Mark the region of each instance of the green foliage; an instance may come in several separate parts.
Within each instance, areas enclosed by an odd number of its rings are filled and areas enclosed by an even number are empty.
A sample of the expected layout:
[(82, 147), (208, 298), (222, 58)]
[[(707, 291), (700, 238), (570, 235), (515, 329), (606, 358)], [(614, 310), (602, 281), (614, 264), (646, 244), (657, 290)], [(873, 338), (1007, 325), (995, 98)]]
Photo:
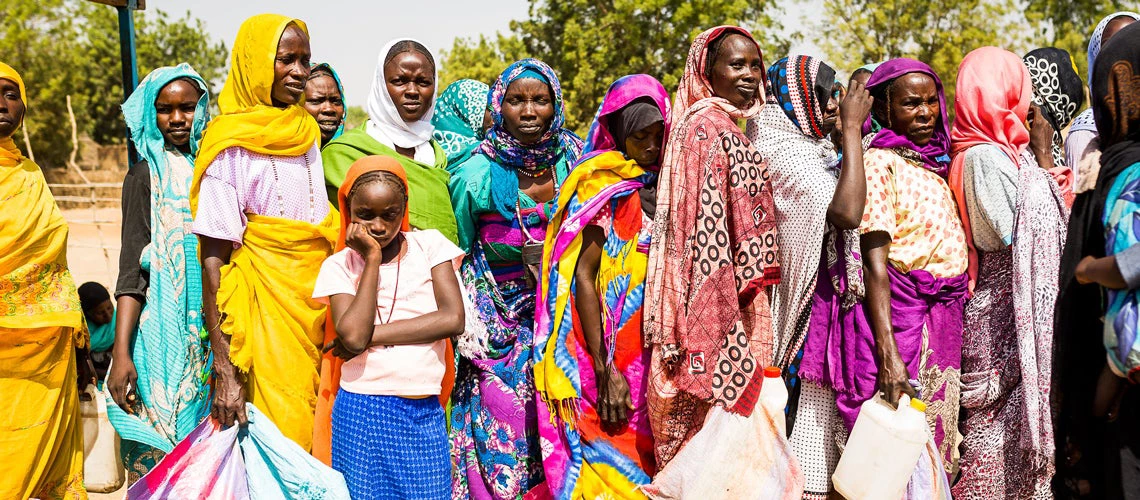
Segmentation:
[(1002, 46), (1021, 55), (1031, 44), (1032, 30), (1027, 29), (1026, 21), (1018, 17), (1013, 0), (824, 0), (824, 24), (816, 29), (828, 34), (818, 40), (830, 60), (840, 73), (847, 74), (866, 63), (879, 62), (898, 57), (909, 57), (929, 63), (943, 81), (946, 90), (948, 107), (952, 105), (958, 66), (964, 56), (972, 49), (988, 45)]
[(1087, 51), (1089, 39), (1095, 26), (1103, 17), (1117, 11), (1126, 10), (1136, 11), (1140, 6), (1140, 2), (1112, 0), (1027, 0), (1027, 17), (1038, 20), (1037, 34), (1043, 45), (1065, 49), (1071, 54), (1081, 76), (1087, 79)]
[[(118, 20), (116, 10), (89, 2), (82, 2), (79, 14), (86, 22), (81, 33), (80, 60), (80, 75), (84, 75), (83, 85), (76, 89), (85, 104), (82, 114), (77, 108), (76, 113), (85, 117), (82, 127), (92, 139), (101, 144), (120, 143), (125, 139), (126, 129), (119, 107), (122, 101), (121, 67), (118, 35)], [(222, 42), (211, 42), (201, 21), (190, 17), (189, 11), (183, 18), (172, 18), (161, 10), (135, 12), (136, 48), (140, 79), (155, 68), (186, 62), (190, 63), (209, 83), (223, 80), (228, 52)]]
[(364, 123), (368, 118), (367, 113), (362, 106), (349, 106), (347, 109), (347, 115), (345, 121), (345, 129), (349, 130), (357, 127)]
[[(70, 37), (74, 29), (63, 0), (8, 0), (0, 5), (0, 46), (0, 58), (20, 73), (27, 89), (28, 100), (24, 126), (40, 164), (63, 165), (70, 150), (70, 129), (68, 125), (65, 98), (74, 88), (76, 54), (71, 49)], [(15, 139), (22, 150), (24, 143), (23, 131)]]
[(496, 33), (493, 39), (483, 35), (475, 39), (456, 38), (451, 49), (441, 51), (441, 66), (437, 89), (441, 92), (448, 85), (460, 79), (471, 79), (484, 82), (490, 85), (507, 66), (517, 60), (525, 57), (526, 51), (522, 41), (516, 36)]
[[(26, 125), (36, 159), (43, 166), (63, 166), (72, 148), (66, 100), (70, 95), (79, 132), (103, 144), (123, 142), (126, 134), (119, 107), (122, 101), (122, 94), (117, 15), (115, 9), (81, 0), (7, 0), (0, 5), (0, 19), (4, 20), (0, 32), (0, 57), (21, 73), (27, 87), (29, 104)], [(222, 43), (211, 41), (200, 21), (190, 17), (172, 18), (160, 10), (135, 12), (138, 60), (141, 78), (156, 67), (189, 61), (209, 82), (221, 82), (228, 52)], [(16, 141), (22, 145), (23, 137), (18, 137)]]
[(571, 0), (554, 1), (530, 0), (530, 19), (512, 22), (512, 36), (499, 35), (496, 40), (457, 40), (454, 47), (444, 54), (444, 80), (453, 81), (458, 74), (490, 82), (511, 62), (525, 56), (537, 57), (550, 65), (559, 76), (565, 97), (568, 126), (583, 134), (589, 126), (601, 97), (613, 81), (626, 74), (643, 73), (655, 76), (669, 89), (675, 89), (682, 74), (691, 40), (704, 29), (723, 24), (738, 24), (752, 29), (766, 55), (766, 62), (773, 62), (777, 54), (785, 54), (791, 41), (776, 34), (774, 15), (778, 12), (775, 0), (716, 0), (694, 1), (672, 0)]

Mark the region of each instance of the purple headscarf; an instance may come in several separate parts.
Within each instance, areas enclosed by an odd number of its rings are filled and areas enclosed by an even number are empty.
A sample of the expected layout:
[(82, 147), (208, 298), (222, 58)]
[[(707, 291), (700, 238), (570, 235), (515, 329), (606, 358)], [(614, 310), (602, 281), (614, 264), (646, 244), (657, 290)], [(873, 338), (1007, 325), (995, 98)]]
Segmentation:
[(644, 74), (635, 74), (621, 77), (610, 86), (604, 97), (585, 140), (585, 145), (580, 162), (593, 153), (600, 153), (618, 149), (609, 121), (610, 116), (639, 98), (650, 98), (659, 109), (666, 124), (665, 134), (668, 135), (669, 95), (663, 85), (654, 77)]
[[(876, 68), (867, 83), (866, 88), (870, 91), (908, 73), (922, 73), (932, 77), (936, 85), (940, 103), (940, 115), (931, 141), (924, 146), (916, 145), (904, 135), (899, 134), (885, 127), (877, 134), (870, 144), (871, 148), (905, 148), (913, 150), (921, 156), (927, 168), (945, 178), (949, 172), (950, 162), (950, 136), (947, 118), (947, 110), (942, 81), (930, 66), (922, 62), (907, 58), (896, 58), (883, 63)], [(870, 134), (872, 122), (869, 116), (863, 127), (863, 135)]]

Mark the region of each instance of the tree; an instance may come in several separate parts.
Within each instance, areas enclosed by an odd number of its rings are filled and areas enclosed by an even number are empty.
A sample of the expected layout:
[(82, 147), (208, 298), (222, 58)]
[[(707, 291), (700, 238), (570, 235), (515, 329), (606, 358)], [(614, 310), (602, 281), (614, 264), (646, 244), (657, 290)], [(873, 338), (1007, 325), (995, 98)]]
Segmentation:
[(829, 60), (840, 73), (848, 73), (865, 64), (900, 57), (910, 57), (929, 63), (944, 82), (948, 106), (952, 108), (958, 65), (967, 53), (978, 46), (997, 45), (1021, 54), (1030, 43), (1033, 31), (1025, 28), (1024, 19), (1017, 15), (1013, 0), (824, 0), (824, 24), (815, 29), (826, 34), (818, 39)]
[[(7, 0), (0, 4), (0, 57), (20, 72), (26, 84), (29, 102), (25, 125), (38, 162), (43, 166), (63, 166), (72, 148), (66, 98), (70, 95), (79, 131), (101, 144), (120, 143), (125, 139), (125, 125), (121, 116), (122, 91), (117, 20), (114, 9), (82, 0)], [(227, 55), (224, 45), (211, 41), (201, 22), (187, 15), (175, 20), (160, 10), (136, 12), (137, 51), (141, 77), (157, 67), (185, 61), (191, 63), (207, 80), (216, 84), (222, 78)]]
[[(122, 88), (117, 16), (115, 10), (88, 2), (82, 2), (79, 11), (80, 18), (86, 21), (81, 40), (80, 53), (81, 73), (86, 75), (84, 85), (78, 89), (85, 117), (82, 128), (95, 142), (102, 144), (121, 143), (125, 140), (126, 128), (121, 116)], [(183, 18), (171, 19), (168, 14), (160, 10), (137, 12), (135, 20), (137, 56), (140, 79), (156, 68), (186, 62), (192, 65), (207, 82), (220, 82), (223, 78), (228, 52), (222, 42), (211, 42), (201, 20), (191, 18), (189, 11)]]
[(1070, 53), (1077, 66), (1079, 74), (1087, 79), (1088, 72), (1087, 63), (1087, 50), (1090, 36), (1096, 24), (1105, 16), (1111, 13), (1123, 10), (1137, 10), (1137, 1), (1125, 2), (1117, 0), (1028, 0), (1026, 16), (1036, 21), (1038, 38), (1043, 41), (1043, 45), (1065, 49)]
[(38, 162), (42, 165), (63, 165), (71, 149), (65, 98), (74, 88), (73, 82), (76, 78), (74, 44), (71, 37), (74, 29), (64, 0), (8, 0), (0, 5), (0, 46), (0, 59), (19, 71), (27, 89), (28, 99), (23, 131), (15, 139), (22, 149), (26, 132)]
[(656, 76), (668, 89), (675, 89), (682, 75), (691, 40), (704, 29), (721, 24), (738, 24), (752, 29), (767, 57), (765, 62), (774, 62), (774, 54), (785, 54), (791, 41), (778, 35), (774, 15), (777, 11), (775, 0), (566, 0), (560, 1), (530, 0), (529, 20), (511, 22), (512, 36), (498, 35), (498, 39), (460, 40), (444, 56), (445, 80), (459, 74), (490, 82), (511, 62), (525, 55), (539, 58), (550, 65), (559, 76), (566, 101), (567, 125), (583, 134), (589, 126), (602, 95), (613, 81), (627, 74), (644, 73)]
[(490, 85), (506, 67), (516, 60), (526, 57), (526, 50), (521, 40), (516, 36), (496, 33), (493, 39), (483, 35), (475, 39), (456, 38), (451, 49), (441, 51), (441, 69), (437, 88), (441, 91), (448, 85), (460, 79), (471, 79), (484, 82)]

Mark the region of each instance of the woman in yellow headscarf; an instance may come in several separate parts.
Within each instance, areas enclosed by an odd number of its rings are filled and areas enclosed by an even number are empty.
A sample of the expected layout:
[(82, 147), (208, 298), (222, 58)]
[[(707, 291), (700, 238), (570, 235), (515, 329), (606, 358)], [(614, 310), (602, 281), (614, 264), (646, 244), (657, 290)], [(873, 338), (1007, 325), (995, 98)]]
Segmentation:
[[(76, 287), (67, 267), (66, 254), (68, 228), (38, 166), (20, 153), (12, 138), (23, 119), (27, 101), (24, 83), (16, 70), (0, 62), (0, 197), (6, 210), (0, 211), (0, 393), (7, 408), (0, 416), (0, 461), (8, 473), (0, 475), (0, 498), (86, 499), (83, 483), (83, 439), (78, 410), (77, 351), (86, 360), (87, 333)], [(82, 385), (94, 380), (92, 374), (84, 370)]]
[(201, 240), (204, 318), (214, 355), (215, 386), (212, 415), (224, 425), (246, 422), (245, 402), (253, 403), (288, 437), (307, 450), (311, 447), (319, 361), (326, 307), (310, 298), (322, 261), (332, 252), (339, 225), (326, 195), (320, 151), (320, 130), (314, 119), (299, 105), (310, 70), (310, 47), (306, 25), (300, 20), (267, 13), (249, 18), (240, 26), (232, 52), (231, 69), (219, 98), (220, 114), (206, 128), (196, 162), (190, 200), (195, 219), (192, 230)]

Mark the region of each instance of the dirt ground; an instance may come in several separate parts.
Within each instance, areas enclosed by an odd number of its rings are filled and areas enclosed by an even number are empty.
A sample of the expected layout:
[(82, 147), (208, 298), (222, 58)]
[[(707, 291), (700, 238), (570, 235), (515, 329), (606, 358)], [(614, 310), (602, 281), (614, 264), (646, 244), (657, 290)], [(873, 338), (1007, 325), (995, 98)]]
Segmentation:
[(90, 281), (100, 282), (113, 294), (118, 271), (121, 224), (121, 210), (116, 208), (80, 209), (63, 210), (63, 214), (69, 225), (68, 256), (69, 267), (77, 285)]

